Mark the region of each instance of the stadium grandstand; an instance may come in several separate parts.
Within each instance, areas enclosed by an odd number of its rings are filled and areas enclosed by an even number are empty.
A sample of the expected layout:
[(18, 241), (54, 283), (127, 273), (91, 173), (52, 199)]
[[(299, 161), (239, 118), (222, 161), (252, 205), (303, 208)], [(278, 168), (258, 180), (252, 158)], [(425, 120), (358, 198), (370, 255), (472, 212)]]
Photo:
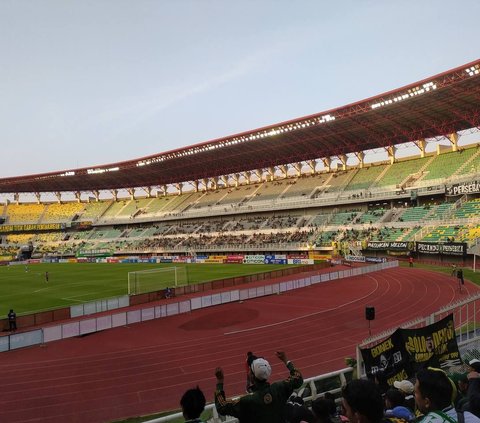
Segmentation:
[[(254, 279), (251, 275), (191, 284), (176, 284), (182, 277), (177, 266), (128, 272), (128, 296), (83, 301), (83, 293), (62, 299), (76, 304), (18, 316), (19, 334), (12, 330), (0, 338), (0, 353), (10, 354), (11, 362), (0, 364), (6, 379), (2, 394), (5, 406), (0, 412), (1, 421), (57, 421), (102, 422), (176, 409), (181, 388), (185, 390), (199, 377), (207, 384), (220, 357), (233, 369), (242, 364), (233, 388), (237, 394), (245, 389), (245, 345), (254, 338), (258, 347), (276, 349), (281, 342), (296, 350), (306, 375), (302, 395), (310, 401), (327, 390), (338, 395), (358, 360), (357, 374), (375, 374), (365, 355), (399, 328), (413, 330), (433, 325), (440, 332), (460, 335), (462, 357), (479, 358), (477, 330), (479, 289), (467, 280), (464, 288), (449, 271), (435, 279), (430, 270), (400, 267), (397, 258), (423, 259), (438, 263), (446, 261), (464, 267), (475, 257), (480, 229), (480, 116), (480, 59), (462, 66), (394, 90), (338, 108), (230, 136), (124, 162), (0, 179), (0, 264), (19, 262), (22, 266), (5, 266), (6, 272), (30, 273), (29, 263), (108, 262), (141, 263), (212, 263), (313, 265), (307, 269), (290, 267)], [(371, 297), (386, 311), (378, 320), (379, 333), (367, 338), (358, 317)], [(141, 283), (159, 271), (171, 274), (166, 289), (140, 291)], [(33, 292), (42, 293), (55, 284), (47, 270), (34, 276), (43, 284)], [(54, 347), (15, 355), (12, 349), (55, 343)], [(210, 404), (208, 421), (237, 421), (229, 417), (221, 419)], [(357, 356), (344, 369), (345, 354), (357, 347)], [(158, 418), (155, 422), (179, 421), (180, 414)], [(449, 362), (461, 365), (458, 346)], [(470, 346), (470, 334), (475, 335), (475, 348)], [(166, 317), (179, 318), (172, 326)], [(17, 395), (20, 385), (27, 395)], [(130, 324), (143, 322), (132, 331)], [(255, 301), (269, 295), (268, 302)]]
[[(142, 158), (100, 166), (0, 179), (0, 193), (4, 199), (0, 213), (0, 257), (11, 260), (25, 244), (31, 243), (33, 257), (78, 255), (81, 250), (110, 249), (113, 255), (180, 254), (220, 252), (304, 252), (332, 255), (346, 250), (341, 242), (374, 249), (376, 255), (387, 252), (376, 242), (406, 242), (403, 254), (420, 253), (414, 242), (459, 243), (468, 245), (476, 242), (479, 227), (480, 161), (479, 140), (474, 139), (480, 123), (480, 62), (476, 61), (395, 90), (339, 108), (246, 132)], [(375, 153), (384, 152), (386, 159), (375, 161)], [(459, 146), (462, 137), (468, 137), (473, 141)], [(404, 158), (398, 154), (407, 148), (411, 154)]]

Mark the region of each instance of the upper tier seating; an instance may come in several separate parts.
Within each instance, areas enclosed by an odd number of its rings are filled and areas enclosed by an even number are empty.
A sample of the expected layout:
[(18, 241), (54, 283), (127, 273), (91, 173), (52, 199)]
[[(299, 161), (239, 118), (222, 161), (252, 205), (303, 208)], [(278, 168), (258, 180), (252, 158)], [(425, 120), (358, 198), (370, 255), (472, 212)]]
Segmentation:
[(477, 149), (475, 148), (470, 148), (466, 150), (462, 149), (456, 152), (447, 152), (436, 156), (435, 158), (425, 169), (426, 174), (423, 178), (423, 180), (430, 180), (449, 177), (453, 174), (467, 161), (476, 153)]
[(45, 204), (27, 203), (23, 204), (9, 204), (7, 208), (8, 224), (29, 223), (39, 223), (41, 217), (45, 211)]
[(389, 166), (381, 178), (375, 182), (374, 186), (379, 187), (384, 187), (393, 185), (397, 185), (403, 182), (409, 175), (417, 173), (427, 162), (431, 158), (425, 157), (426, 158), (421, 158), (404, 160), (398, 161)]
[(386, 165), (378, 165), (370, 166), (359, 169), (350, 181), (345, 189), (346, 191), (351, 190), (361, 190), (368, 189), (374, 182), (381, 173), (386, 169)]
[(55, 223), (66, 222), (70, 222), (75, 215), (79, 213), (84, 209), (84, 205), (77, 202), (61, 203), (60, 205), (59, 203), (48, 204), (44, 213), (41, 220), (42, 223), (57, 222)]

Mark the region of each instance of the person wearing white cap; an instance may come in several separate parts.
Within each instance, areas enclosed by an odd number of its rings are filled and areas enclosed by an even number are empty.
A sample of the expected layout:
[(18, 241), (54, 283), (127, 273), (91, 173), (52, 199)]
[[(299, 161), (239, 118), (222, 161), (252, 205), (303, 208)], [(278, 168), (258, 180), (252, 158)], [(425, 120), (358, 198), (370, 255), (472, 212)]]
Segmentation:
[(253, 392), (235, 400), (227, 400), (225, 396), (224, 387), (224, 374), (222, 368), (217, 367), (215, 371), (217, 382), (215, 394), (215, 402), (216, 408), (219, 414), (232, 416), (238, 418), (241, 423), (279, 423), (284, 422), (284, 413), (285, 405), (293, 390), (300, 388), (303, 382), (303, 378), (301, 374), (287, 358), (285, 352), (277, 350), (276, 355), (286, 366), (290, 373), (289, 377), (284, 380), (270, 384), (268, 380), (271, 374), (271, 367), (267, 360), (263, 358), (257, 358), (253, 360), (250, 366), (250, 371), (252, 372), (254, 384)]

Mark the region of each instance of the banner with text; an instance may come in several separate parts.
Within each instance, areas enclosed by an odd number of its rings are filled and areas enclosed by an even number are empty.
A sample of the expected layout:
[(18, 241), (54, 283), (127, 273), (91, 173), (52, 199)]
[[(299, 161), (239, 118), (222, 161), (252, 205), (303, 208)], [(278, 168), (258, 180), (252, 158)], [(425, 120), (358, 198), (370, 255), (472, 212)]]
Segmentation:
[(461, 365), (460, 356), (456, 340), (452, 313), (443, 319), (431, 325), (422, 328), (408, 329), (398, 329), (388, 338), (370, 348), (360, 349), (365, 365), (367, 376), (371, 377), (376, 375), (387, 381), (391, 385), (396, 380), (406, 379), (413, 376), (419, 370), (426, 367), (433, 367), (447, 369), (453, 366)]

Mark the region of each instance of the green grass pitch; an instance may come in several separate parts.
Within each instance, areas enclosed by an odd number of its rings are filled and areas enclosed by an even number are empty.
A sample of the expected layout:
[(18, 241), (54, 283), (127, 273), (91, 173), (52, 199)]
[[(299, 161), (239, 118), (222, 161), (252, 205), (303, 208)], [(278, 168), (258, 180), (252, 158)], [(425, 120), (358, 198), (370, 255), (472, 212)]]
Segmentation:
[[(22, 265), (0, 266), (0, 317), (5, 317), (12, 307), (18, 314), (26, 314), (43, 310), (74, 305), (95, 300), (127, 295), (128, 285), (128, 272), (157, 268), (187, 266), (189, 283), (199, 283), (231, 277), (261, 273), (287, 267), (283, 265), (209, 264), (188, 264), (170, 263), (160, 264), (138, 263), (127, 264), (119, 263), (49, 263), (47, 264), (31, 264), (26, 267)], [(46, 283), (45, 272), (50, 276)], [(167, 286), (160, 286), (159, 290)]]

